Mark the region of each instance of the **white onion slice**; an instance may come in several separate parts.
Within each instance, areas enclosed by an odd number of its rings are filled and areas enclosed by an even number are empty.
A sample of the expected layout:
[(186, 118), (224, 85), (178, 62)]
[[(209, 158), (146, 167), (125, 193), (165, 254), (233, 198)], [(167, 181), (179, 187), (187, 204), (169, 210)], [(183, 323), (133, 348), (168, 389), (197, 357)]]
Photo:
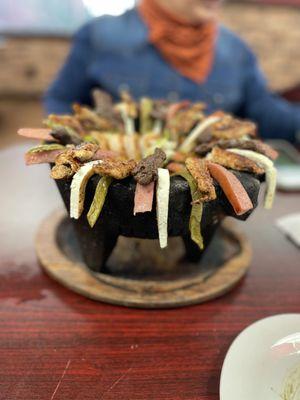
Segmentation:
[(103, 161), (98, 160), (96, 161), (92, 161), (86, 164), (80, 168), (74, 176), (72, 180), (71, 186), (70, 201), (70, 218), (78, 219), (81, 215), (84, 207), (85, 191), (87, 183), (89, 179), (94, 173), (94, 167)]
[(157, 204), (157, 215), (158, 231), (160, 247), (163, 248), (167, 247), (168, 233), (168, 213), (169, 203), (170, 181), (170, 177), (168, 169), (158, 168), (158, 178), (156, 194)]
[(273, 204), (276, 188), (277, 171), (275, 167), (273, 162), (267, 157), (263, 155), (256, 152), (250, 150), (234, 149), (228, 149), (228, 151), (244, 156), (250, 159), (255, 162), (265, 170), (266, 178), (266, 189), (264, 201), (264, 207), (267, 209), (271, 209)]
[(210, 116), (203, 121), (198, 124), (190, 133), (183, 142), (179, 148), (179, 152), (180, 151), (188, 153), (191, 150), (194, 143), (198, 138), (203, 133), (212, 125), (219, 121), (221, 117), (214, 116)]

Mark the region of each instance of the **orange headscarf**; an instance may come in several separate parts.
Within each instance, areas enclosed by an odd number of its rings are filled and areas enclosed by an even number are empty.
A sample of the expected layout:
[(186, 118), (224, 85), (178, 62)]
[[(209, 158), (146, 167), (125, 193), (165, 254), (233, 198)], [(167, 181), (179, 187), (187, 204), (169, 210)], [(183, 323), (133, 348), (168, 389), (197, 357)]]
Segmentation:
[(217, 26), (215, 22), (205, 22), (197, 25), (189, 23), (170, 13), (159, 5), (155, 0), (142, 0), (138, 8), (141, 16), (149, 29), (149, 39), (160, 52), (167, 62), (168, 62), (179, 72), (184, 76), (198, 83), (204, 82), (207, 78), (211, 70), (213, 64), (215, 43), (217, 32)]

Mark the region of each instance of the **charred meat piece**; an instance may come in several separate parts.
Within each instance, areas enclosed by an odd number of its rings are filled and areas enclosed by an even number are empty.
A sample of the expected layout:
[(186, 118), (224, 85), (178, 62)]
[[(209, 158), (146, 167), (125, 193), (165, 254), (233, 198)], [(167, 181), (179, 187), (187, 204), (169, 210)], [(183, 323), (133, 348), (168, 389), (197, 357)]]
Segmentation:
[(164, 162), (166, 159), (166, 154), (160, 149), (156, 147), (154, 154), (151, 155), (141, 160), (137, 165), (132, 172), (132, 174), (137, 182), (142, 185), (147, 185), (153, 181), (157, 180), (158, 173), (157, 169), (163, 166)]
[(256, 126), (253, 122), (244, 120), (239, 120), (228, 114), (223, 114), (223, 117), (211, 127), (209, 131), (213, 137), (220, 139), (224, 139), (241, 138), (247, 135), (250, 136), (256, 136)]
[(276, 160), (278, 156), (278, 152), (269, 145), (259, 140), (249, 140), (247, 144), (243, 144), (238, 148), (245, 150), (249, 150), (260, 153), (260, 154), (264, 155), (272, 160)]
[(226, 150), (221, 149), (218, 147), (214, 147), (208, 158), (215, 163), (231, 169), (240, 171), (244, 171), (259, 175), (264, 173), (264, 169), (259, 166), (258, 164), (251, 160), (246, 157), (231, 152)]
[(95, 167), (95, 173), (97, 173), (103, 175), (107, 175), (119, 180), (128, 177), (136, 166), (136, 162), (133, 160), (125, 161), (117, 159), (108, 159), (104, 160), (101, 160)]
[(252, 140), (230, 139), (225, 140), (221, 140), (208, 143), (204, 143), (200, 145), (195, 149), (195, 153), (200, 156), (204, 156), (212, 150), (214, 146), (218, 146), (220, 148), (224, 149), (237, 148), (245, 150), (251, 150), (259, 153), (264, 155), (273, 160), (277, 158), (278, 154), (277, 151), (267, 144), (259, 140)]
[(63, 128), (56, 128), (51, 131), (51, 136), (55, 139), (60, 143), (64, 145), (66, 145), (70, 144), (77, 145), (81, 144), (83, 141), (79, 135), (71, 134), (67, 129)]
[(224, 148), (222, 145), (223, 141), (224, 142), (228, 140), (221, 140), (219, 141), (213, 141), (206, 143), (199, 144), (195, 149), (195, 152), (198, 156), (203, 157), (205, 156), (212, 151), (212, 150), (216, 145), (220, 147), (220, 148)]
[(185, 163), (188, 170), (193, 177), (197, 183), (197, 185), (199, 192), (199, 196), (201, 201), (210, 201), (216, 199), (216, 194), (214, 184), (209, 172), (206, 160), (201, 159), (194, 157), (188, 157)]

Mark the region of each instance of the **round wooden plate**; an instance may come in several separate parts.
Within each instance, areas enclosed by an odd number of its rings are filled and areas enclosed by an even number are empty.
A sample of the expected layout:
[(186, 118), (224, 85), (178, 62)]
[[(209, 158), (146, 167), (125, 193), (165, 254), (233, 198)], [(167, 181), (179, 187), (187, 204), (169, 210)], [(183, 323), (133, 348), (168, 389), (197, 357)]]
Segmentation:
[(94, 300), (131, 307), (150, 308), (170, 308), (200, 303), (221, 296), (230, 290), (245, 274), (249, 266), (251, 258), (251, 249), (247, 239), (243, 234), (237, 231), (232, 221), (226, 221), (213, 239), (199, 264), (189, 264), (181, 260), (181, 243), (179, 238), (170, 238), (168, 248), (162, 251), (158, 249), (157, 241), (126, 238), (121, 237), (110, 259), (105, 273), (94, 273), (87, 268), (81, 259), (79, 248), (72, 226), (72, 222), (63, 211), (57, 211), (43, 221), (38, 231), (36, 241), (36, 249), (39, 261), (47, 274), (60, 283), (75, 292)]

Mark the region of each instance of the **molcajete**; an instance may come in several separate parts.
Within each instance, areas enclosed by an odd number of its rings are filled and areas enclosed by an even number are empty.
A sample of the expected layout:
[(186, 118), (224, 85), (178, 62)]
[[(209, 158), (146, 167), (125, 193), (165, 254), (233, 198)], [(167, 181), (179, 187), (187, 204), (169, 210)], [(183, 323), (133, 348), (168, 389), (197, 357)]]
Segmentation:
[(120, 236), (142, 239), (158, 240), (162, 249), (167, 246), (168, 236), (182, 238), (185, 261), (195, 266), (201, 260), (222, 220), (228, 216), (244, 220), (255, 210), (261, 182), (265, 180), (264, 207), (269, 210), (272, 206), (276, 185), (276, 170), (273, 163), (278, 153), (257, 137), (257, 127), (254, 122), (238, 119), (222, 110), (206, 116), (204, 104), (185, 101), (177, 103), (149, 98), (133, 99), (128, 92), (121, 94), (121, 101), (114, 104), (109, 94), (97, 91), (95, 109), (75, 104), (72, 115), (49, 115), (44, 122), (49, 129), (21, 129), (18, 134), (43, 141), (40, 145), (34, 147), (25, 154), (26, 164), (50, 163), (51, 167), (51, 177), (55, 180), (76, 232), (84, 262), (91, 271), (113, 273), (116, 269), (110, 267), (108, 260)]
[[(89, 226), (86, 215), (94, 196), (96, 186), (100, 178), (97, 174), (89, 180), (86, 189), (84, 211), (78, 220), (72, 220), (85, 263), (92, 271), (105, 272), (105, 265), (115, 246), (120, 235), (145, 239), (158, 239), (155, 199), (151, 212), (133, 215), (134, 197), (136, 183), (132, 177), (119, 181), (114, 181), (110, 187), (100, 216), (93, 228)], [(191, 239), (189, 229), (189, 221), (191, 210), (191, 197), (189, 185), (181, 176), (171, 176), (168, 222), (168, 236), (181, 236), (184, 243), (186, 260), (190, 262), (199, 262), (220, 223), (227, 215), (242, 220), (246, 220), (257, 205), (257, 201), (260, 185), (260, 181), (251, 174), (235, 171), (231, 171), (241, 181), (253, 204), (253, 209), (241, 216), (237, 216), (217, 182), (214, 182), (217, 195), (216, 200), (204, 203), (201, 225), (201, 231), (205, 248), (201, 251)], [(59, 190), (68, 212), (70, 208), (70, 190), (71, 180), (64, 179), (56, 181)]]

